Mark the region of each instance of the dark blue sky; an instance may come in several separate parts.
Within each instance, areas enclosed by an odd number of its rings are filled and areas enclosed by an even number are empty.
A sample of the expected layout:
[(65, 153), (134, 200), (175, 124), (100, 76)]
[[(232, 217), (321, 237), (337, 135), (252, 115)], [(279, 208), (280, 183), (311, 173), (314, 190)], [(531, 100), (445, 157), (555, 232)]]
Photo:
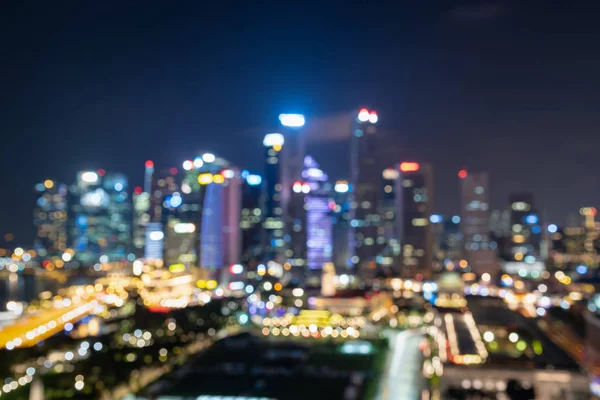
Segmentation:
[[(141, 183), (143, 161), (150, 158), (164, 165), (179, 164), (198, 150), (211, 150), (241, 165), (261, 172), (261, 136), (276, 119), (277, 113), (293, 109), (313, 117), (369, 105), (379, 111), (382, 124), (398, 147), (398, 161), (409, 158), (431, 162), (436, 170), (437, 208), (442, 213), (457, 213), (458, 199), (457, 169), (462, 165), (491, 172), (493, 207), (503, 206), (511, 190), (532, 190), (548, 218), (562, 222), (567, 214), (585, 205), (599, 206), (598, 165), (600, 93), (600, 28), (597, 23), (600, 6), (576, 1), (428, 1), (373, 5), (369, 2), (263, 2), (257, 7), (248, 2), (126, 2), (120, 1), (4, 2), (0, 14), (0, 127), (2, 150), (0, 161), (0, 233), (15, 231), (18, 243), (27, 244), (32, 240), (33, 185), (46, 177), (72, 182), (78, 169), (99, 167), (126, 172), (134, 184)], [(344, 145), (322, 143), (312, 149), (333, 178), (345, 175), (346, 158), (340, 155)]]

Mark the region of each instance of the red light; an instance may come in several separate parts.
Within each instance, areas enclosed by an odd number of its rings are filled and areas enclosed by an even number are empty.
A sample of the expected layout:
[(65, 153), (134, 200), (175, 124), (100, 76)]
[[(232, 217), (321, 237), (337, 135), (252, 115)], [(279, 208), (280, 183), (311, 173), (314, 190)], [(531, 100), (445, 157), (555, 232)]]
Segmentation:
[(173, 167), (171, 168), (170, 169), (170, 173), (173, 175), (177, 174), (177, 168)]
[(103, 176), (105, 175), (105, 170), (101, 168), (97, 170), (97, 174), (102, 177)]
[(597, 214), (597, 209), (593, 207), (591, 207), (591, 214), (594, 216), (598, 215)]
[(461, 179), (463, 179), (467, 177), (468, 173), (466, 169), (461, 169), (458, 173), (458, 177)]
[(153, 168), (154, 166), (154, 164), (152, 160), (147, 160), (145, 163), (145, 167), (148, 168)]
[(334, 210), (336, 206), (336, 203), (334, 201), (330, 201), (328, 205), (330, 210)]
[(419, 163), (413, 162), (402, 162), (400, 165), (400, 170), (403, 172), (414, 172), (419, 170), (421, 168), (420, 167)]
[(138, 195), (142, 193), (142, 188), (138, 186), (134, 188), (134, 193)]

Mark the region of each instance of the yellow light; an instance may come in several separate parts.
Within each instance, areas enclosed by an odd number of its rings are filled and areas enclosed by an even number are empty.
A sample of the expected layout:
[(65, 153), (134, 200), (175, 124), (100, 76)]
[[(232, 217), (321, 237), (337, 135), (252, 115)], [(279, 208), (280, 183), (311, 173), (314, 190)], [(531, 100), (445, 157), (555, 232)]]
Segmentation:
[(516, 252), (514, 256), (515, 260), (520, 261), (523, 259), (523, 253), (520, 252)]
[(213, 182), (217, 184), (222, 184), (224, 182), (225, 178), (220, 174), (214, 174), (212, 178)]
[(522, 235), (514, 235), (512, 239), (514, 243), (523, 243), (525, 241), (525, 237)]
[(282, 145), (278, 144), (274, 144), (272, 148), (277, 152), (281, 151), (282, 147)]
[(48, 189), (52, 188), (54, 186), (54, 182), (51, 180), (48, 179), (44, 181), (44, 186)]
[(282, 284), (280, 283), (276, 283), (274, 286), (275, 291), (279, 291), (282, 290)]
[(207, 288), (206, 287), (206, 281), (204, 280), (199, 280), (196, 282), (196, 286), (201, 289)]
[(206, 288), (209, 289), (215, 289), (217, 286), (217, 281), (213, 280), (210, 280), (206, 282)]
[(203, 173), (198, 176), (198, 183), (202, 185), (206, 185), (212, 183), (213, 181), (213, 175), (210, 173)]
[(174, 264), (169, 266), (169, 271), (173, 273), (177, 273), (182, 272), (185, 270), (185, 265), (183, 264)]

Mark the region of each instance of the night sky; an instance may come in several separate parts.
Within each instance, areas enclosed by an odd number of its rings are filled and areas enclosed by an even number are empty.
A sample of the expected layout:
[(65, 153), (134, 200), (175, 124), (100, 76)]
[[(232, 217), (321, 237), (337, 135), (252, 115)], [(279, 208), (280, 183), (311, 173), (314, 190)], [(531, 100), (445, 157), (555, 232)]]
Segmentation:
[[(0, 7), (0, 183), (0, 233), (15, 232), (18, 244), (29, 245), (33, 238), (34, 184), (47, 178), (72, 182), (78, 169), (99, 168), (127, 173), (134, 185), (142, 182), (144, 160), (153, 159), (157, 165), (176, 166), (199, 151), (208, 150), (254, 171), (262, 172), (262, 137), (285, 111), (303, 112), (308, 119), (367, 106), (378, 109), (382, 128), (399, 160), (408, 159), (431, 162), (435, 168), (437, 212), (458, 213), (458, 168), (490, 171), (492, 207), (504, 207), (510, 191), (531, 190), (547, 221), (562, 222), (581, 206), (600, 206), (599, 164), (600, 84), (600, 5), (589, 1), (399, 1), (388, 4), (336, 2), (254, 2), (96, 1), (4, 1)], [(333, 178), (347, 176), (346, 145), (334, 136), (312, 144), (311, 151)]]

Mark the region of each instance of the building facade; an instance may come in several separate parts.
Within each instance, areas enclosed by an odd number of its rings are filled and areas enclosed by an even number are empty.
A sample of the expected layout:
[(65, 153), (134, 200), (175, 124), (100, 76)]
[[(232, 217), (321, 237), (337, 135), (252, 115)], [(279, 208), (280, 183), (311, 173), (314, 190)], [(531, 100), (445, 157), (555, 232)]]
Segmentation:
[(63, 253), (67, 246), (67, 199), (68, 187), (65, 185), (48, 179), (43, 182), (36, 185), (35, 190), (37, 198), (33, 216), (36, 230), (36, 236), (34, 242), (34, 248), (40, 258), (57, 256)]
[(430, 164), (412, 162), (403, 162), (398, 166), (399, 173), (396, 206), (397, 212), (396, 216), (401, 250), (401, 275), (407, 277), (430, 277), (432, 273), (433, 251), (433, 245), (434, 235), (430, 221), (433, 205), (433, 173)]

